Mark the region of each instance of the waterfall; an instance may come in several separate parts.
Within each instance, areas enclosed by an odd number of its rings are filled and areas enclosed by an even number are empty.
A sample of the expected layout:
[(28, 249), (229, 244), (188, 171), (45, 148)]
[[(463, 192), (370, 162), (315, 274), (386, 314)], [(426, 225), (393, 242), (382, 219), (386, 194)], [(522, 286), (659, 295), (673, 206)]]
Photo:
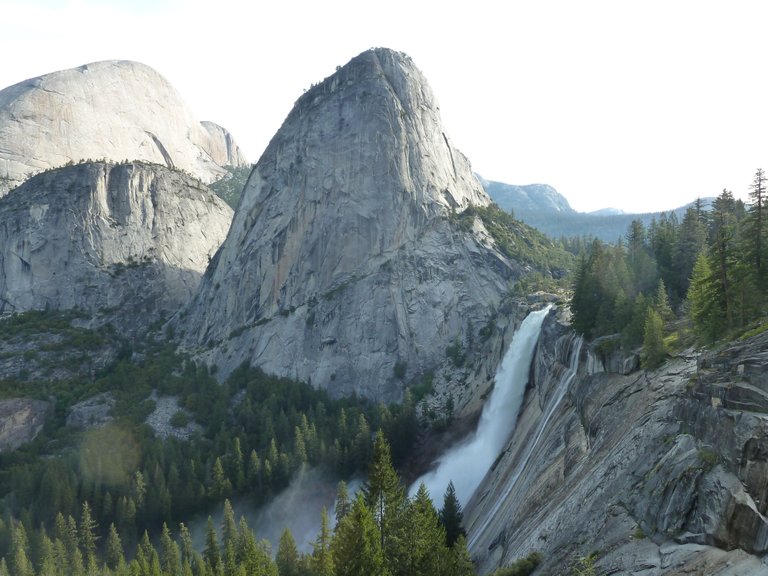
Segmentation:
[[(565, 340), (567, 351), (571, 353), (568, 360), (569, 366), (560, 378), (554, 393), (543, 410), (543, 414), (537, 423), (531, 440), (526, 443), (523, 453), (516, 462), (513, 473), (511, 474), (501, 495), (495, 499), (491, 508), (483, 513), (483, 522), (477, 529), (473, 528), (469, 537), (468, 546), (470, 550), (502, 507), (515, 486), (522, 473), (526, 468), (553, 416), (561, 404), (578, 370), (581, 349), (583, 341), (582, 336), (574, 336)], [(558, 341), (557, 346), (562, 342)]]
[(414, 494), (421, 482), (425, 484), (434, 501), (441, 498), (449, 482), (453, 481), (458, 499), (465, 506), (470, 498), (514, 431), (518, 413), (524, 397), (533, 356), (543, 322), (551, 307), (545, 309), (529, 313), (515, 334), (496, 374), (494, 387), (490, 398), (484, 406), (476, 431), (450, 449), (438, 460), (437, 467), (420, 478), (411, 486), (410, 493)]

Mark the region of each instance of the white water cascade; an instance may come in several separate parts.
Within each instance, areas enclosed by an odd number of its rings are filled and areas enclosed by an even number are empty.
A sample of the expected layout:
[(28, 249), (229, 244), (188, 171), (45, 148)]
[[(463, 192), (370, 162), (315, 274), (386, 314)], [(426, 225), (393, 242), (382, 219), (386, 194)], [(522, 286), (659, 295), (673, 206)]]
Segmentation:
[(468, 547), (471, 551), (478, 540), (483, 534), (507, 500), (533, 455), (537, 449), (544, 433), (547, 429), (550, 421), (559, 408), (569, 389), (571, 383), (577, 374), (583, 341), (582, 337), (574, 335), (570, 339), (558, 341), (558, 345), (567, 346), (566, 351), (568, 355), (568, 367), (560, 378), (552, 396), (543, 408), (543, 414), (537, 423), (531, 440), (526, 444), (525, 448), (515, 464), (513, 472), (507, 481), (502, 494), (494, 499), (491, 508), (483, 513), (483, 521), (481, 525), (473, 527), (469, 535)]
[(457, 496), (462, 505), (466, 504), (514, 431), (527, 384), (531, 363), (542, 325), (551, 305), (542, 310), (533, 312), (526, 317), (515, 334), (496, 374), (494, 388), (491, 396), (484, 406), (476, 431), (450, 449), (438, 460), (437, 467), (420, 478), (411, 486), (410, 493), (415, 493), (420, 483), (424, 483), (435, 503), (441, 498), (449, 482), (453, 481)]

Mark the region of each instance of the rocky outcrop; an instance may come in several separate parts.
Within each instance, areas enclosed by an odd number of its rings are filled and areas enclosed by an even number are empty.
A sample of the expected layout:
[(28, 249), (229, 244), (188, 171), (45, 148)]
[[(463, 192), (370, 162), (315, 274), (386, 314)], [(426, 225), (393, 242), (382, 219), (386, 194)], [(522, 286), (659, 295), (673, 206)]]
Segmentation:
[(69, 410), (66, 421), (67, 426), (84, 429), (96, 428), (104, 426), (113, 420), (112, 411), (116, 403), (114, 396), (108, 392), (102, 393), (86, 399), (72, 406)]
[(24, 444), (35, 439), (41, 430), (50, 407), (49, 403), (43, 401), (27, 399), (10, 399), (0, 401), (0, 452), (12, 451)]
[[(452, 215), (472, 206), (490, 203), (465, 158), (451, 143), (441, 123), (438, 106), (424, 77), (407, 56), (383, 48), (364, 52), (301, 97), (250, 175), (227, 239), (214, 260), (181, 324), (187, 344), (224, 376), (243, 362), (255, 363), (268, 372), (302, 379), (339, 395), (353, 392), (382, 400), (398, 400), (406, 383), (430, 374), (443, 363), (451, 374), (472, 364), (473, 345), (479, 343), (514, 280), (525, 271), (495, 249), (493, 241), (478, 219), (468, 232), (452, 222)], [(461, 376), (468, 389), (473, 378), (486, 379), (486, 373)]]
[(0, 91), (0, 197), (33, 174), (74, 162), (103, 159), (119, 162), (140, 160), (162, 164), (189, 172), (208, 184), (226, 174), (224, 167), (246, 165), (244, 155), (226, 130), (212, 123), (200, 123), (189, 107), (169, 82), (149, 66), (130, 61), (103, 61), (30, 79)]
[[(572, 382), (564, 399), (554, 406), (561, 375), (575, 349), (569, 327), (552, 322), (544, 328), (532, 371), (532, 381), (513, 438), (464, 511), (471, 552), (484, 574), (537, 550), (543, 555), (543, 571), (557, 572), (596, 551), (595, 567), (602, 574), (768, 574), (759, 557), (768, 552), (768, 519), (765, 515), (768, 460), (768, 417), (753, 405), (725, 404), (722, 389), (748, 385), (765, 391), (764, 373), (759, 370), (768, 344), (768, 335), (699, 359), (694, 354), (676, 356), (655, 372), (610, 373), (602, 371), (603, 364), (589, 348), (581, 355), (579, 376)], [(553, 417), (542, 427), (543, 415), (552, 409)]]
[(210, 258), (224, 239), (231, 219), (231, 209), (194, 178), (158, 165), (140, 164), (117, 164), (97, 162), (78, 165), (44, 173), (33, 178), (0, 201), (0, 312), (17, 312), (34, 309), (64, 309), (77, 308), (90, 313), (102, 313), (114, 310), (126, 312), (121, 329), (125, 331), (132, 323), (147, 324), (175, 311), (192, 296)]
[[(159, 396), (154, 390), (150, 399), (156, 404), (153, 412), (147, 417), (146, 422), (153, 430), (156, 436), (164, 439), (172, 437), (182, 440), (189, 440), (193, 435), (202, 431), (202, 427), (192, 420), (192, 416), (180, 406), (177, 397), (169, 396)], [(177, 418), (180, 412), (184, 417)]]

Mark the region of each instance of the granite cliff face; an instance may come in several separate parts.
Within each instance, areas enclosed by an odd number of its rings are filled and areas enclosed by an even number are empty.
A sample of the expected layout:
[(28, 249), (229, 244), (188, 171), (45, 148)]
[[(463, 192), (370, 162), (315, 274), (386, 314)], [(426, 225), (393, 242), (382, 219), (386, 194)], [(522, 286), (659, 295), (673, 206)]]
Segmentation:
[[(544, 573), (562, 571), (596, 551), (595, 568), (601, 574), (689, 574), (766, 575), (768, 567), (760, 561), (768, 550), (766, 479), (768, 475), (768, 405), (766, 389), (767, 333), (716, 354), (677, 356), (655, 372), (606, 372), (606, 367), (626, 364), (577, 347), (575, 335), (552, 317), (543, 330), (531, 372), (532, 380), (513, 437), (465, 510), (470, 550), (483, 574), (535, 551), (542, 553)], [(569, 385), (561, 378), (572, 361), (578, 361), (578, 375)]]
[(33, 440), (40, 432), (44, 424), (46, 416), (52, 406), (47, 402), (23, 398), (21, 399), (12, 399), (0, 400), (0, 453), (14, 450), (24, 444)]
[(162, 76), (146, 65), (129, 61), (103, 61), (30, 79), (0, 91), (0, 197), (32, 175), (71, 162), (104, 159), (120, 162), (139, 160), (162, 164), (186, 171), (209, 183), (225, 174), (224, 165), (240, 166), (247, 162), (229, 133), (218, 125), (208, 122), (200, 123), (175, 89)]
[(61, 309), (78, 308), (88, 312), (122, 311), (127, 324), (148, 324), (165, 314), (171, 314), (188, 301), (196, 289), (210, 258), (225, 238), (232, 216), (232, 210), (196, 179), (163, 166), (146, 164), (118, 164), (97, 162), (77, 165), (47, 172), (34, 177), (0, 200), (0, 312), (17, 312), (35, 309)]
[(299, 378), (337, 394), (357, 393), (384, 400), (399, 399), (406, 382), (435, 370), (446, 361), (446, 351), (453, 344), (463, 351), (475, 342), (521, 270), (494, 248), (493, 241), (477, 219), (473, 231), (463, 232), (451, 222), (451, 214), (489, 201), (465, 157), (452, 145), (441, 124), (438, 107), (426, 81), (409, 57), (383, 48), (364, 52), (302, 96), (251, 173), (225, 244), (217, 254), (181, 324), (187, 347), (195, 349), (224, 376), (243, 362), (252, 362), (269, 372)]

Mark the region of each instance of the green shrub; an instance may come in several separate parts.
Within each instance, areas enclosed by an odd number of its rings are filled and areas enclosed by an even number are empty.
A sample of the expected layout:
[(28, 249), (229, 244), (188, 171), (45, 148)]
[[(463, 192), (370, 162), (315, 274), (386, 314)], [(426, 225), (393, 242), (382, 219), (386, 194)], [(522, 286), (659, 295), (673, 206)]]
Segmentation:
[(464, 364), (466, 357), (462, 350), (461, 346), (457, 338), (453, 343), (446, 348), (446, 356), (451, 359), (455, 367), (460, 368)]
[(533, 552), (527, 556), (517, 560), (513, 563), (505, 568), (501, 568), (492, 573), (492, 576), (527, 576), (533, 573), (536, 568), (542, 561), (542, 555), (538, 552)]
[(183, 428), (187, 426), (189, 422), (189, 419), (187, 415), (182, 409), (174, 413), (170, 420), (170, 423), (173, 428)]
[(394, 366), (394, 376), (399, 379), (403, 379), (405, 377), (407, 370), (407, 362), (398, 360)]

